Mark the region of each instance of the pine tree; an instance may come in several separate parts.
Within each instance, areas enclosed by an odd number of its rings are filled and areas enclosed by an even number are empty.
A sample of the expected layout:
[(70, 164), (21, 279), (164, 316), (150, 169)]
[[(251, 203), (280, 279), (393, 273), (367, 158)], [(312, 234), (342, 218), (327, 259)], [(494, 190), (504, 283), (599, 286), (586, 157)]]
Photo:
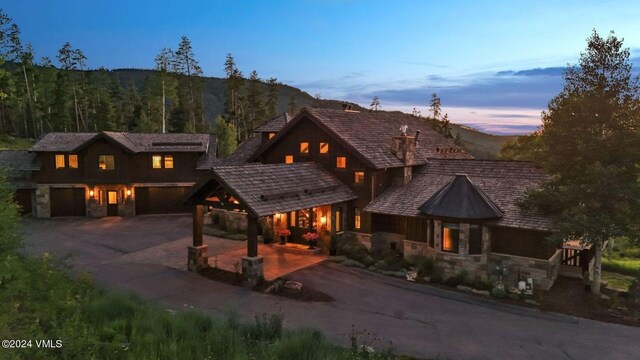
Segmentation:
[(244, 80), (242, 72), (237, 68), (233, 57), (230, 53), (226, 55), (225, 65), (224, 63), (226, 76), (225, 81), (225, 113), (227, 117), (236, 128), (238, 128), (241, 120), (242, 115), (241, 96), (240, 92), (243, 85)]
[(432, 116), (432, 118), (436, 120), (440, 120), (441, 112), (441, 101), (439, 97), (438, 97), (436, 93), (431, 94), (430, 107), (430, 112)]
[(261, 124), (266, 120), (266, 114), (263, 97), (262, 88), (262, 84), (255, 69), (250, 75), (248, 84), (247, 95), (247, 110), (246, 114), (248, 119), (248, 129), (243, 129), (244, 133), (242, 137), (245, 140), (248, 136), (248, 131), (255, 128)]
[(268, 87), (268, 92), (267, 99), (265, 104), (266, 112), (266, 118), (271, 119), (277, 116), (278, 92), (278, 87), (277, 89), (278, 84), (276, 78), (271, 78), (267, 81)]
[(185, 131), (195, 132), (197, 118), (204, 124), (204, 113), (201, 94), (202, 90), (201, 79), (202, 71), (194, 55), (190, 41), (186, 36), (182, 36), (181, 40), (173, 57), (173, 71), (180, 75), (179, 93), (183, 100), (179, 101), (186, 112), (188, 117), (188, 126), (185, 127)]
[(298, 105), (296, 102), (294, 95), (291, 95), (287, 106), (287, 112), (292, 115), (293, 115), (297, 114), (298, 110)]
[(379, 98), (376, 96), (375, 95), (370, 106), (370, 111), (377, 111), (381, 108)]
[(133, 130), (140, 133), (152, 133), (157, 132), (158, 128), (157, 124), (153, 123), (146, 114), (144, 110), (140, 112), (140, 116), (137, 122), (136, 126), (137, 127)]
[(166, 106), (167, 108), (167, 93), (175, 96), (175, 87), (176, 85), (169, 73), (175, 56), (172, 50), (164, 47), (155, 58), (155, 69), (157, 72), (161, 89), (162, 120), (162, 134), (167, 132), (166, 126), (167, 116)]
[(231, 154), (236, 150), (237, 146), (237, 137), (236, 130), (235, 126), (231, 123), (226, 121), (222, 116), (217, 116), (214, 126), (214, 131), (217, 136), (218, 144), (218, 148), (219, 154), (222, 158)]

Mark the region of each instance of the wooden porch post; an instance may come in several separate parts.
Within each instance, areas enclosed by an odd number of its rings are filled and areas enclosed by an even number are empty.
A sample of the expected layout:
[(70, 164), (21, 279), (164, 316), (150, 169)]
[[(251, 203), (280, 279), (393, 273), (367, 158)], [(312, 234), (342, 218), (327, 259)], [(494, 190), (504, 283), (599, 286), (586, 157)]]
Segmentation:
[(195, 205), (192, 212), (193, 236), (193, 242), (192, 246), (188, 246), (188, 271), (198, 272), (208, 266), (207, 245), (203, 245), (203, 205)]
[(258, 217), (254, 215), (249, 213), (247, 216), (248, 223), (247, 226), (247, 257), (256, 257), (258, 254), (258, 243), (257, 239), (258, 221)]
[(192, 212), (193, 218), (192, 225), (193, 223), (193, 246), (196, 247), (203, 245), (203, 205), (195, 205)]

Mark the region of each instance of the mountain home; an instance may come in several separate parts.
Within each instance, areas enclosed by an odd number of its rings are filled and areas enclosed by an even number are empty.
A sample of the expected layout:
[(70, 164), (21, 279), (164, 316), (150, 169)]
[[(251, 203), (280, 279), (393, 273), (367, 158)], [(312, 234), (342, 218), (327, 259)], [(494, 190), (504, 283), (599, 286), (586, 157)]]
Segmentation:
[[(209, 176), (193, 188), (187, 199), (194, 207), (194, 229), (201, 227), (203, 206), (247, 213), (248, 222), (248, 251), (243, 260), (243, 270), (249, 276), (261, 275), (263, 262), (257, 251), (258, 224), (267, 220), (275, 233), (287, 229), (294, 239), (309, 231), (331, 235), (347, 232), (354, 235), (369, 248), (397, 249), (407, 255), (422, 255), (432, 257), (448, 276), (465, 270), (471, 276), (498, 277), (497, 269), (514, 269), (523, 277), (532, 278), (536, 287), (549, 289), (558, 275), (563, 259), (581, 274), (588, 260), (579, 249), (563, 249), (545, 240), (552, 230), (550, 219), (518, 208), (517, 202), (527, 189), (538, 186), (547, 178), (545, 174), (528, 162), (476, 160), (448, 139), (440, 135), (422, 119), (400, 113), (360, 112), (348, 110), (304, 109), (292, 119), (285, 114), (258, 129), (260, 135), (248, 141), (222, 166), (213, 166)], [(194, 231), (194, 242), (189, 253), (190, 269), (206, 266), (206, 250), (200, 231)], [(323, 238), (327, 248), (330, 235)]]
[(18, 189), (17, 200), (26, 212), (32, 212), (34, 217), (83, 216), (95, 217), (184, 212), (190, 211), (181, 201), (190, 187), (205, 175), (205, 170), (216, 160), (216, 138), (208, 134), (151, 134), (108, 132), (94, 133), (48, 133), (38, 140), (30, 150), (10, 153), (2, 152), (7, 167), (14, 169), (16, 176), (12, 180)]

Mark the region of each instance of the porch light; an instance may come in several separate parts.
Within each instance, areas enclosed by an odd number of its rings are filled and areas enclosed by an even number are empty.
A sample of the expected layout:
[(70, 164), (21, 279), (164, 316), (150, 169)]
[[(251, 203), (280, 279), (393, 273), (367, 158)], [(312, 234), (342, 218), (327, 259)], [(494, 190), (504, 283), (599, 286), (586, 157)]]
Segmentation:
[(94, 198), (95, 193), (93, 189), (92, 188), (89, 192), (90, 198)]
[(326, 215), (322, 215), (321, 220), (321, 225), (324, 226), (325, 226), (327, 222), (327, 218)]
[(131, 189), (127, 189), (126, 192), (127, 197), (131, 197), (132, 193)]

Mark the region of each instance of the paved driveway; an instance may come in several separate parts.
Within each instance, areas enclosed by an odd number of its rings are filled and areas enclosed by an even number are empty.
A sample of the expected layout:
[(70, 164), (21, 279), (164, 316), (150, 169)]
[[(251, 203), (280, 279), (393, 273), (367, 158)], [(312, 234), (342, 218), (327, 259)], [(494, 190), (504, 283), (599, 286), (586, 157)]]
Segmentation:
[[(447, 358), (500, 359), (640, 359), (640, 328), (604, 323), (561, 315), (543, 313), (536, 310), (497, 304), (491, 301), (420, 285), (330, 263), (325, 263), (293, 273), (290, 277), (332, 295), (337, 301), (330, 303), (302, 303), (208, 280), (196, 275), (162, 263), (163, 256), (158, 256), (159, 262), (151, 261), (149, 257), (135, 258), (137, 253), (160, 247), (170, 258), (170, 245), (189, 238), (191, 222), (188, 216), (147, 216), (127, 219), (61, 219), (28, 221), (25, 231), (28, 252), (35, 253), (50, 250), (77, 254), (69, 260), (77, 270), (91, 272), (97, 283), (108, 288), (124, 291), (131, 291), (171, 308), (195, 307), (218, 317), (229, 311), (236, 311), (247, 318), (263, 313), (283, 312), (287, 327), (315, 327), (321, 329), (331, 341), (348, 346), (352, 326), (386, 340), (391, 340), (397, 352), (420, 356)], [(174, 248), (185, 258), (184, 245)]]

